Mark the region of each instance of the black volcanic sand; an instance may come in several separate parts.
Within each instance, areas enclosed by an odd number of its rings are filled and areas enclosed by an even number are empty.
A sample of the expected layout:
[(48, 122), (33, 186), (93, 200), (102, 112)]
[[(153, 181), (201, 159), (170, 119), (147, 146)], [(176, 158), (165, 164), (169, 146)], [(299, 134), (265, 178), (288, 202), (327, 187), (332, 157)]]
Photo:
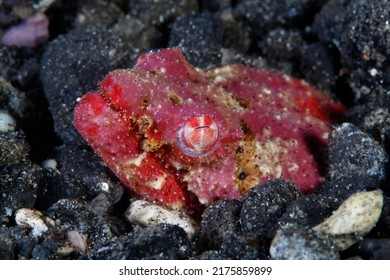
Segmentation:
[[(390, 259), (390, 187), (389, 164), (390, 142), (390, 2), (386, 0), (371, 1), (357, 0), (261, 0), (218, 1), (214, 0), (155, 0), (73, 1), (57, 0), (44, 11), (50, 21), (50, 39), (36, 48), (0, 47), (0, 111), (7, 112), (17, 121), (16, 131), (0, 132), (0, 259), (270, 259), (270, 243), (279, 227), (285, 227), (282, 236), (299, 244), (294, 252), (278, 248), (281, 255), (299, 259), (303, 252), (309, 252), (312, 259)], [(218, 201), (204, 210), (198, 235), (190, 241), (183, 229), (175, 225), (160, 224), (144, 228), (133, 225), (123, 215), (132, 198), (121, 183), (83, 141), (72, 124), (73, 109), (77, 99), (90, 90), (95, 90), (99, 81), (111, 70), (132, 67), (140, 54), (165, 47), (179, 47), (194, 66), (205, 68), (233, 63), (276, 70), (305, 80), (343, 103), (346, 107), (345, 119), (338, 124), (330, 137), (327, 171), (322, 188), (315, 193), (303, 197), (293, 183), (283, 180), (273, 180), (252, 189), (242, 200)], [(328, 218), (352, 193), (381, 189), (384, 196), (383, 212), (376, 225), (364, 238), (345, 250), (336, 251), (329, 239), (318, 238), (311, 228)], [(33, 1), (2, 1), (0, 8), (0, 26), (3, 30), (21, 21), (26, 15), (17, 11), (34, 12)], [(48, 227), (41, 235), (34, 234), (31, 228), (16, 223), (15, 215), (20, 208), (36, 209), (42, 213), (41, 218)], [(72, 248), (69, 243), (69, 234), (77, 232), (87, 247)]]

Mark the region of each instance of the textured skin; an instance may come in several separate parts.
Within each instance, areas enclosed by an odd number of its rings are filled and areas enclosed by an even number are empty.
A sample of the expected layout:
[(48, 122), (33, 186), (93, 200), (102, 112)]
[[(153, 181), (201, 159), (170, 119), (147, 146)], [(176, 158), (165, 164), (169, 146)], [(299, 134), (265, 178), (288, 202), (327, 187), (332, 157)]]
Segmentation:
[[(123, 69), (112, 71), (101, 81), (99, 91), (88, 93), (82, 97), (75, 110), (74, 122), (77, 129), (86, 141), (120, 179), (127, 186), (141, 197), (153, 201), (157, 201), (171, 208), (185, 210), (191, 213), (218, 199), (237, 199), (254, 186), (271, 178), (283, 177), (294, 181), (303, 193), (311, 192), (320, 186), (322, 181), (321, 154), (326, 147), (332, 119), (341, 115), (344, 108), (303, 81), (266, 70), (231, 65), (204, 71), (191, 66), (178, 49), (167, 49), (142, 55), (133, 69)], [(196, 136), (191, 128), (201, 126), (204, 131), (202, 137)], [(207, 127), (194, 122), (194, 117), (199, 117), (208, 122)]]

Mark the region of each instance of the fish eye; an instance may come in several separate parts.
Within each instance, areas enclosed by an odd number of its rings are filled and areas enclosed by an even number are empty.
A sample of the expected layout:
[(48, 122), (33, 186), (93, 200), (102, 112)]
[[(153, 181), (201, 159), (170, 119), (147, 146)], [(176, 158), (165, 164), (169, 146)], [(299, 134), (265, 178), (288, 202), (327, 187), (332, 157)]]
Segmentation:
[(195, 116), (188, 119), (184, 124), (178, 131), (178, 145), (181, 150), (187, 155), (195, 157), (202, 156), (206, 155), (215, 150), (216, 145), (219, 139), (219, 129), (217, 124), (212, 118), (208, 116), (203, 115), (201, 116)]

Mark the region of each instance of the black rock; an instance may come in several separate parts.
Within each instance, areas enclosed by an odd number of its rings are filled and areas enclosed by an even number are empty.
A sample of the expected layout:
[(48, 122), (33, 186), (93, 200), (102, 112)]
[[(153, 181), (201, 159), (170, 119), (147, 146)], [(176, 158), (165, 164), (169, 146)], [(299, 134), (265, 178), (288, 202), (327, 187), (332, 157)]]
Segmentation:
[[(127, 235), (131, 229), (131, 226), (124, 221), (117, 218), (117, 217), (105, 215), (104, 217), (96, 216), (91, 220), (90, 225), (91, 225), (86, 232), (85, 232), (87, 236), (88, 250), (95, 252), (101, 248), (109, 247), (113, 242), (115, 243), (117, 239)], [(122, 247), (122, 249), (117, 253), (123, 257), (125, 254)]]
[(16, 9), (14, 9), (15, 4), (19, 7), (20, 1), (18, 1), (15, 3), (15, 1), (4, 1), (4, 4), (2, 1), (2, 4), (0, 12), (0, 26), (3, 27), (10, 25), (18, 21), (19, 17)]
[(31, 149), (30, 156), (31, 160), (41, 161), (46, 159), (46, 155), (57, 140), (53, 132), (51, 119), (47, 107), (47, 103), (44, 96), (39, 78), (40, 63), (40, 53), (32, 51), (30, 48), (0, 47), (0, 110), (4, 110), (14, 117), (17, 124), (16, 128), (24, 133)]
[(347, 11), (347, 5), (350, 0), (330, 0), (323, 6), (319, 13), (316, 14), (314, 22), (312, 27), (314, 32), (318, 37), (321, 41), (329, 43), (330, 42), (336, 46), (340, 46), (341, 36), (343, 30), (343, 26), (346, 18), (348, 14)]
[(49, 258), (50, 252), (48, 249), (39, 244), (37, 245), (36, 245), (32, 251), (32, 259), (39, 260), (47, 260)]
[(338, 251), (330, 239), (318, 236), (316, 232), (307, 227), (299, 226), (295, 224), (288, 224), (279, 229), (270, 247), (270, 252), (272, 259), (285, 260), (336, 260), (340, 258)]
[(50, 169), (43, 169), (43, 175), (39, 183), (39, 186), (37, 190), (37, 199), (35, 204), (35, 208), (39, 210), (46, 210), (52, 205), (56, 202), (61, 199), (66, 199), (78, 196), (77, 195), (81, 196), (83, 192), (79, 191), (80, 187), (75, 185), (70, 179), (62, 174), (56, 170)]
[(206, 13), (207, 14), (199, 14), (188, 16), (178, 19), (173, 23), (168, 46), (171, 47), (179, 47), (183, 52), (189, 62), (194, 66), (204, 68), (220, 64), (221, 56), (220, 52), (223, 44), (223, 35), (224, 27), (222, 22), (210, 14)]
[(108, 25), (115, 23), (118, 18), (122, 15), (121, 5), (123, 5), (124, 0), (115, 0), (111, 1), (99, 0), (86, 0), (82, 1), (75, 1), (74, 4), (76, 6), (75, 9), (77, 9), (75, 20), (73, 24), (76, 26), (85, 26), (90, 24), (101, 23)]
[(25, 59), (25, 60), (18, 70), (17, 74), (13, 77), (15, 81), (21, 89), (25, 90), (29, 90), (29, 87), (36, 86), (40, 70), (40, 57), (35, 56)]
[(79, 256), (80, 259), (107, 260), (113, 260), (126, 259), (129, 253), (125, 246), (129, 242), (129, 236), (132, 236), (131, 226), (118, 218), (111, 216), (106, 216), (102, 218), (96, 217), (93, 222), (94, 226), (90, 228), (90, 233), (96, 235), (88, 240), (88, 249), (87, 254), (83, 256)]
[(196, 257), (197, 260), (224, 260), (218, 251), (206, 251), (201, 254), (197, 256)]
[(366, 133), (362, 131), (354, 125), (349, 123), (344, 123), (340, 126), (335, 128), (329, 139), (329, 171), (323, 187), (319, 192), (326, 196), (330, 196), (340, 200), (344, 200), (354, 193), (361, 191), (372, 190), (382, 186), (387, 176), (386, 171), (389, 158), (382, 146)]
[(58, 246), (57, 242), (49, 237), (49, 238), (44, 239), (41, 243), (41, 246), (45, 248), (51, 253), (56, 252), (58, 250)]
[[(97, 240), (101, 239), (101, 233), (95, 230), (101, 226), (100, 219), (96, 219), (93, 213), (89, 211), (81, 201), (75, 200), (61, 199), (50, 207), (46, 212), (46, 216), (56, 222), (56, 226), (50, 229), (50, 239), (54, 240), (55, 244), (59, 247), (69, 246), (69, 232), (73, 232), (77, 233), (81, 236), (87, 237), (86, 242), (86, 248), (93, 250), (94, 247)], [(50, 255), (50, 251), (42, 246), (37, 248), (38, 253)], [(73, 258), (75, 259), (80, 258), (80, 253), (74, 252)], [(110, 231), (108, 227), (106, 231)]]
[(80, 229), (86, 232), (93, 227), (93, 222), (94, 216), (80, 201), (74, 200), (63, 199), (53, 204), (47, 211), (46, 215), (53, 220), (59, 222), (61, 227), (72, 230), (73, 229)]
[[(317, 88), (324, 91), (328, 92), (332, 92), (336, 86), (337, 78), (337, 72), (338, 68), (333, 61), (336, 61), (334, 56), (330, 49), (329, 49), (324, 45), (320, 43), (312, 43), (304, 46), (301, 52), (303, 52), (303, 59), (301, 59), (300, 68), (300, 73), (302, 73), (304, 79)], [(342, 94), (345, 95), (344, 91)]]
[(55, 131), (64, 143), (77, 144), (84, 143), (73, 125), (73, 110), (79, 97), (91, 90), (95, 90), (99, 81), (111, 70), (129, 67), (135, 57), (137, 52), (132, 47), (131, 43), (124, 41), (105, 26), (101, 25), (94, 25), (78, 30), (73, 30), (49, 43), (42, 58), (41, 77), (45, 94), (49, 103), (49, 107), (53, 118)]
[(255, 36), (262, 37), (266, 31), (278, 26), (296, 26), (301, 27), (311, 22), (315, 14), (315, 11), (319, 9), (324, 1), (304, 0), (286, 0), (280, 1), (266, 0), (262, 1), (250, 0), (239, 0), (234, 7), (234, 16), (240, 21), (246, 22), (250, 25)]
[(386, 93), (390, 85), (390, 39), (388, 35), (388, 23), (387, 19), (390, 12), (390, 2), (386, 0), (380, 0), (378, 1), (352, 1), (347, 10), (347, 17), (344, 30), (342, 34), (340, 47), (341, 59), (349, 77), (349, 84), (354, 90), (356, 94), (355, 98), (358, 100), (362, 99), (370, 99), (369, 95), (374, 96)]
[(199, 246), (204, 247), (210, 249), (218, 250), (223, 242), (225, 236), (230, 233), (237, 233), (240, 231), (239, 220), (239, 215), (241, 208), (241, 202), (234, 200), (221, 200), (207, 207), (204, 211), (202, 215), (201, 228), (199, 238)]
[(37, 244), (37, 238), (33, 237), (30, 235), (26, 236), (23, 236), (17, 239), (16, 244), (17, 242), (17, 254), (19, 259), (30, 259), (32, 255), (32, 252), (34, 248)]
[(42, 176), (42, 169), (38, 166), (28, 161), (19, 164), (9, 165), (0, 170), (0, 183), (2, 195), (0, 197), (0, 214), (3, 219), (8, 216), (10, 216), (17, 210), (21, 208), (32, 208), (35, 203), (38, 184)]
[(340, 126), (335, 128), (330, 137), (329, 142), (329, 162), (330, 168), (329, 173), (332, 178), (337, 178), (344, 174), (352, 173), (361, 175), (378, 180), (378, 182), (385, 180), (388, 157), (383, 148), (371, 137), (352, 124), (348, 123), (345, 123)]
[(374, 178), (361, 174), (351, 171), (353, 172), (341, 173), (336, 176), (334, 174), (331, 180), (326, 179), (322, 188), (319, 192), (324, 196), (328, 196), (335, 199), (340, 202), (344, 201), (346, 199), (353, 194), (358, 192), (365, 191), (373, 190), (378, 188), (379, 184), (378, 180)]
[(389, 260), (390, 258), (390, 239), (382, 239), (364, 238), (360, 243), (359, 247), (365, 257), (369, 259), (373, 259), (377, 260), (380, 259), (384, 259)]
[(89, 249), (86, 255), (81, 257), (81, 259), (94, 260), (121, 260), (126, 259), (126, 252), (124, 249), (125, 237), (128, 237), (126, 236), (121, 236), (120, 238), (116, 238), (111, 240), (102, 246), (96, 246), (93, 248), (89, 248)]
[(262, 54), (266, 57), (268, 61), (271, 61), (271, 66), (277, 62), (297, 62), (297, 58), (299, 58), (301, 54), (304, 44), (303, 39), (299, 30), (293, 29), (276, 28), (265, 34), (261, 41), (258, 42), (258, 45)]
[[(50, 247), (56, 246), (60, 247), (69, 245), (68, 236), (69, 232), (74, 231), (86, 237), (86, 246), (89, 255), (85, 256), (79, 253), (75, 254), (74, 258), (94, 258), (92, 259), (101, 258), (108, 259), (108, 252), (99, 255), (100, 250), (103, 248), (110, 247), (108, 251), (112, 252), (119, 246), (123, 245), (123, 242), (117, 242), (118, 236), (126, 236), (130, 228), (124, 222), (113, 216), (107, 216), (105, 212), (103, 216), (99, 216), (91, 211), (88, 203), (75, 200), (62, 199), (50, 207), (46, 212), (47, 216), (56, 222), (56, 226), (51, 229), (51, 244), (55, 244)], [(124, 257), (124, 252), (122, 252), (123, 246), (114, 253), (120, 258)], [(116, 246), (112, 246), (115, 242)]]
[(18, 120), (24, 117), (27, 109), (29, 105), (26, 94), (22, 91), (19, 90), (11, 84), (8, 80), (4, 79), (5, 75), (0, 77), (0, 110), (7, 110), (10, 114), (18, 119)]
[(98, 195), (92, 200), (90, 202), (88, 205), (88, 209), (96, 215), (102, 216), (106, 213), (107, 213), (109, 209), (112, 205), (113, 204), (111, 200), (110, 202), (110, 197), (105, 193), (103, 192)]
[(357, 105), (346, 110), (345, 116), (347, 121), (354, 124), (364, 131), (368, 133), (378, 142), (385, 147), (387, 154), (390, 154), (390, 94), (386, 94), (375, 97), (372, 101), (366, 103)]
[(376, 251), (373, 255), (373, 259), (378, 260), (390, 260), (390, 247), (385, 247), (387, 248), (381, 248)]
[(70, 146), (62, 146), (57, 148), (57, 156), (59, 168), (61, 173), (75, 181), (77, 184), (82, 186), (82, 193), (87, 194), (87, 199), (91, 199), (102, 193), (104, 193), (110, 206), (119, 201), (123, 193), (123, 189), (122, 185), (100, 158), (88, 147)]
[(127, 252), (126, 259), (187, 259), (191, 257), (192, 253), (191, 245), (186, 233), (181, 227), (175, 225), (163, 224), (160, 224), (142, 229), (137, 227), (134, 232), (130, 233), (127, 240), (124, 245)]
[[(228, 49), (234, 52), (238, 52), (240, 54), (245, 54), (249, 49), (251, 44), (250, 31), (245, 25), (231, 18), (225, 19), (222, 16), (221, 19), (223, 21), (224, 27), (223, 36), (223, 40), (222, 44), (224, 49)], [(222, 50), (222, 55), (226, 50)], [(224, 65), (224, 60), (220, 62)]]
[(39, 63), (40, 53), (30, 48), (25, 48), (11, 47), (0, 45), (0, 76), (18, 88), (23, 90), (27, 90), (31, 87), (36, 85), (37, 79), (39, 72)]
[(14, 245), (12, 240), (7, 230), (0, 227), (0, 260), (13, 260), (15, 255), (14, 252)]
[(161, 32), (154, 26), (146, 23), (139, 18), (128, 15), (119, 18), (118, 22), (111, 28), (115, 34), (120, 34), (120, 37), (127, 42), (131, 42), (133, 46), (142, 50), (152, 49), (161, 47), (161, 43), (164, 39)]
[(323, 196), (316, 194), (309, 194), (311, 195), (302, 196), (293, 201), (287, 206), (286, 211), (283, 215), (279, 220), (279, 224), (283, 225), (289, 223), (293, 223), (305, 226), (312, 227), (323, 222), (324, 219), (331, 215), (334, 210), (336, 210), (340, 203), (335, 198)]
[(199, 0), (198, 2), (200, 3), (200, 7), (202, 10), (206, 10), (213, 13), (220, 13), (232, 9), (232, 1), (230, 0)]
[(260, 237), (254, 234), (239, 234), (230, 232), (224, 236), (224, 239), (220, 251), (220, 255), (222, 259), (269, 259), (269, 251), (270, 241), (268, 238)]
[(390, 197), (388, 196), (384, 196), (383, 205), (381, 215), (375, 227), (375, 231), (376, 237), (386, 238), (390, 238)]
[(130, 0), (129, 3), (129, 14), (134, 17), (141, 19), (144, 23), (151, 24), (158, 26), (162, 26), (167, 24), (177, 18), (185, 16), (194, 13), (198, 10), (198, 1), (194, 0)]
[(45, 238), (40, 244), (36, 244), (33, 248), (31, 252), (31, 259), (40, 260), (47, 260), (53, 258), (53, 253), (56, 253), (58, 249), (58, 246), (56, 242), (50, 238)]
[(14, 131), (16, 132), (0, 133), (0, 167), (7, 165), (17, 164), (24, 160), (28, 159), (28, 154), (30, 150), (30, 146), (28, 144), (22, 131)]
[(240, 214), (240, 222), (244, 232), (253, 233), (260, 236), (265, 236), (272, 237), (278, 220), (285, 212), (288, 204), (298, 197), (300, 193), (294, 183), (281, 179), (274, 179), (255, 187), (248, 191), (243, 201), (243, 205)]
[(0, 48), (0, 76), (6, 79), (9, 80), (17, 71), (19, 64), (22, 63), (18, 57), (19, 57), (18, 48), (5, 46), (1, 45)]

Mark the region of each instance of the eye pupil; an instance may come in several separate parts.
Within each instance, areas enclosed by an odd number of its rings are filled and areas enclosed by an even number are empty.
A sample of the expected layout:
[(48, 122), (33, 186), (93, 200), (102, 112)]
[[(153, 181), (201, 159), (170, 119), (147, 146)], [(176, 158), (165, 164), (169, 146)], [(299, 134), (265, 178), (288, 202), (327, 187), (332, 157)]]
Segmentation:
[(183, 126), (179, 131), (179, 145), (186, 154), (193, 156), (200, 156), (205, 154), (214, 148), (219, 136), (219, 131), (216, 122), (207, 116), (199, 116), (195, 117), (191, 117)]

